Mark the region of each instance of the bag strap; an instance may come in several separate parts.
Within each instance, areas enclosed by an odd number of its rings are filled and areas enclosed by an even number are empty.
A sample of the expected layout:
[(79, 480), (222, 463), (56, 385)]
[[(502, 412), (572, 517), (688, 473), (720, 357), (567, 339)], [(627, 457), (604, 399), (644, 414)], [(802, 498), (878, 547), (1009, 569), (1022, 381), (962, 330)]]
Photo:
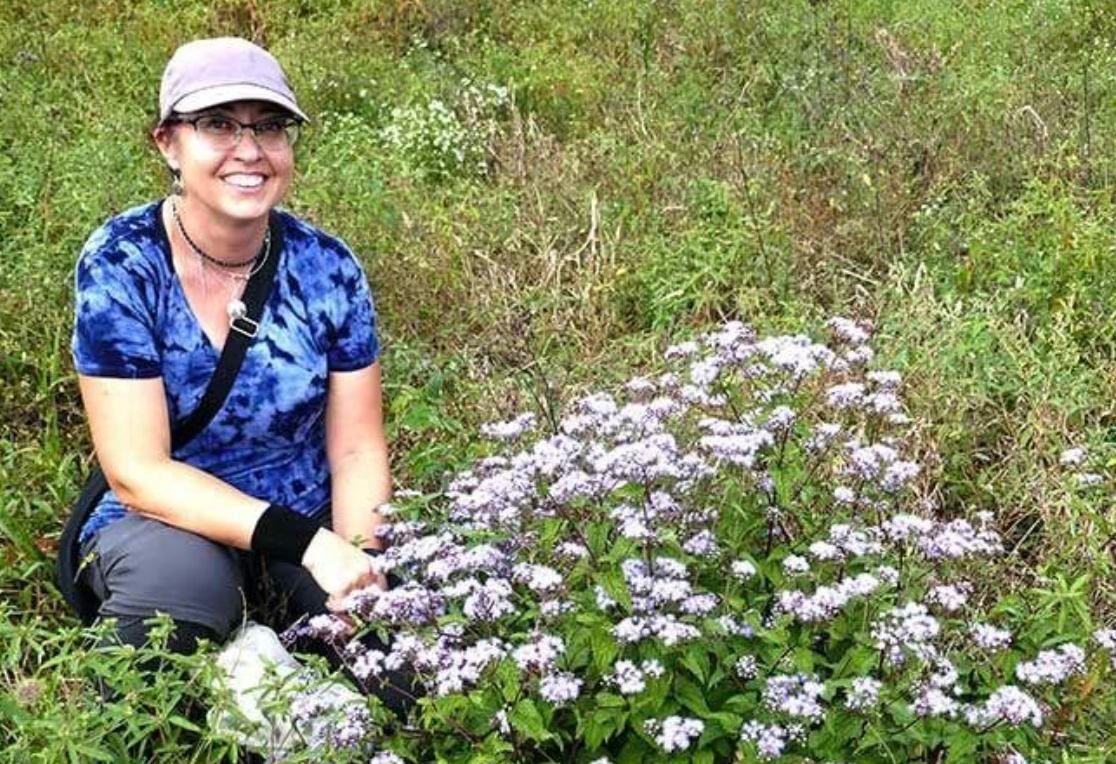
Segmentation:
[(282, 228), (277, 214), (272, 213), (269, 224), (271, 239), (269, 256), (260, 269), (249, 280), (242, 298), (246, 308), (245, 316), (233, 320), (215, 370), (199, 404), (188, 416), (173, 426), (171, 436), (171, 452), (185, 445), (204, 429), (221, 408), (239, 372), (249, 345), (257, 332), (264, 305), (273, 285), (282, 246)]

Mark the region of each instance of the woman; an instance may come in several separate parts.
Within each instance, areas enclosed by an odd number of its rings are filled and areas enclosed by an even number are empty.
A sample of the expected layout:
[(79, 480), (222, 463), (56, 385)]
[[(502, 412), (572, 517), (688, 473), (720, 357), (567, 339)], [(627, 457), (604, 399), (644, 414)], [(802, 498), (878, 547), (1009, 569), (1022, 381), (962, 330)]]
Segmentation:
[[(161, 611), (176, 621), (171, 649), (190, 651), (199, 637), (222, 642), (242, 618), (244, 603), (256, 595), (245, 571), (263, 569), (263, 582), (288, 597), (291, 617), (338, 609), (347, 592), (382, 581), (365, 551), (377, 550), (377, 507), (389, 499), (391, 482), (381, 412), (381, 380), (373, 303), (360, 264), (343, 243), (277, 207), (290, 185), (298, 126), (306, 120), (276, 59), (245, 39), (223, 38), (193, 41), (177, 49), (162, 77), (159, 121), (152, 136), (175, 181), (175, 194), (112, 217), (89, 238), (77, 265), (73, 357), (98, 459), (111, 487), (81, 530), (84, 581), (101, 599), (100, 616), (116, 618), (121, 641), (139, 645), (147, 638), (146, 619)], [(254, 335), (225, 404), (196, 438), (172, 452), (169, 424), (181, 420), (197, 406), (231, 330)], [(257, 325), (245, 320), (242, 298), (246, 281), (271, 258), (278, 258), (273, 286)]]

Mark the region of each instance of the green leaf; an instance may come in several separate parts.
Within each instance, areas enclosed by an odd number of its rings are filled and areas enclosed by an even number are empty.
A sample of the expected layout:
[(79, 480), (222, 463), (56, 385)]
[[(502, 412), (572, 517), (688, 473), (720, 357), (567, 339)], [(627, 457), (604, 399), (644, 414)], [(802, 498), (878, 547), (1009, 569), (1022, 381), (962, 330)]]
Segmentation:
[(512, 726), (530, 739), (538, 741), (544, 741), (555, 737), (552, 733), (548, 731), (545, 720), (534, 702), (528, 699), (520, 700), (509, 713), (509, 721)]
[(618, 764), (644, 764), (651, 756), (651, 751), (648, 745), (641, 740), (637, 735), (631, 735), (618, 756)]
[(679, 675), (675, 682), (675, 696), (680, 703), (690, 710), (704, 717), (710, 716), (711, 712), (705, 700), (704, 694), (699, 686)]
[(169, 717), (168, 721), (173, 725), (192, 732), (201, 733), (202, 729), (197, 725), (180, 715), (174, 714)]
[(693, 764), (714, 764), (715, 758), (713, 750), (703, 750), (693, 753), (692, 760)]
[(588, 748), (595, 749), (623, 729), (626, 724), (628, 716), (627, 712), (617, 709), (606, 709), (591, 713), (580, 726), (579, 732)]
[(115, 760), (111, 753), (102, 748), (96, 747), (85, 743), (75, 742), (70, 750), (71, 754), (75, 752), (79, 753), (83, 756), (89, 758), (99, 761), (114, 762)]
[(602, 708), (625, 708), (628, 702), (621, 696), (605, 692), (601, 692), (594, 697), (597, 705)]
[(680, 662), (704, 685), (708, 677), (710, 669), (710, 662), (706, 650), (698, 645), (691, 645), (684, 654)]

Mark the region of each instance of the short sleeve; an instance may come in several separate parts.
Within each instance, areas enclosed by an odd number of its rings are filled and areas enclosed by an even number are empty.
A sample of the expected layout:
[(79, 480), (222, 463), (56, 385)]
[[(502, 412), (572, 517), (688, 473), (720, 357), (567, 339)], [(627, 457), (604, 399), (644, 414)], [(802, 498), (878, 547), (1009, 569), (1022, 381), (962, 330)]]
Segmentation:
[(161, 359), (155, 342), (153, 313), (144, 298), (144, 280), (149, 277), (143, 265), (142, 253), (129, 251), (136, 248), (125, 242), (119, 241), (84, 249), (75, 270), (75, 321), (71, 349), (76, 370), (83, 375), (122, 378), (154, 378), (162, 375)]
[(330, 371), (352, 371), (371, 365), (379, 356), (379, 341), (377, 335), (375, 307), (366, 276), (359, 262), (349, 249), (342, 245), (340, 255), (336, 262), (337, 270), (330, 282), (335, 286), (331, 295), (333, 323), (330, 345), (327, 352), (327, 363)]

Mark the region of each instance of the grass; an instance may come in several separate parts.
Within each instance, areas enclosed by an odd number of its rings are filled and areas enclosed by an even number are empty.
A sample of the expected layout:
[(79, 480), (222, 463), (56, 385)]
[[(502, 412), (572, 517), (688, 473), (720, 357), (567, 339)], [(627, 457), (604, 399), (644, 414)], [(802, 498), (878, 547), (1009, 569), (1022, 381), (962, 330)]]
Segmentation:
[[(1116, 294), (1116, 212), (1111, 201), (1116, 155), (1116, 22), (1100, 0), (1021, 2), (846, 0), (827, 2), (606, 2), (224, 0), (202, 3), (40, 0), (0, 7), (0, 571), (0, 630), (13, 637), (3, 642), (0, 730), (19, 741), (17, 721), (29, 707), (46, 720), (84, 720), (72, 737), (40, 738), (42, 761), (65, 758), (63, 738), (87, 746), (107, 729), (111, 757), (130, 721), (98, 728), (87, 698), (72, 689), (79, 640), (49, 581), (51, 547), (82, 478), (89, 446), (68, 353), (72, 264), (84, 237), (108, 215), (165, 192), (165, 175), (145, 137), (163, 63), (176, 44), (193, 36), (235, 33), (267, 43), (285, 63), (314, 124), (298, 148), (299, 173), (288, 206), (349, 240), (368, 265), (385, 340), (386, 405), (399, 485), (433, 490), (477, 448), (471, 437), (480, 422), (634, 373), (670, 338), (723, 318), (742, 318), (764, 329), (803, 329), (836, 312), (872, 318), (879, 331), (880, 364), (904, 370), (947, 513), (994, 510), (1019, 562), (1004, 587), (1025, 590), (1059, 573), (1091, 576), (1088, 598), (1099, 618), (1113, 619), (1112, 514), (1104, 493), (1090, 499), (1069, 491), (1053, 468), (1061, 447), (1084, 443), (1110, 463), (1116, 415), (1116, 330), (1109, 319)], [(459, 166), (437, 151), (435, 126), (411, 125), (417, 151), (395, 151), (381, 138), (396, 108), (424, 113), (433, 98), (456, 110), (462, 145), (484, 162)], [(507, 102), (470, 113), (466, 85), (507, 87)], [(1107, 731), (1087, 726), (1078, 732), (1083, 750), (1111, 751)], [(166, 746), (196, 733), (165, 721)], [(28, 681), (41, 682), (41, 693), (27, 706)]]

